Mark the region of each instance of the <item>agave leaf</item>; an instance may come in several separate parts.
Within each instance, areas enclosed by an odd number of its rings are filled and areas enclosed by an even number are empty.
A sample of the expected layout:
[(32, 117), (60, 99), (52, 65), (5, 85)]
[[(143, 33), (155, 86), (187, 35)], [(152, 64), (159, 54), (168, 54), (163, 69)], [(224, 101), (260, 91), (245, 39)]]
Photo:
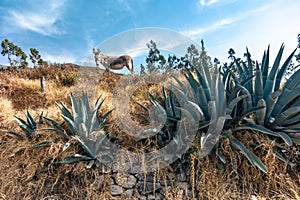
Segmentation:
[(300, 70), (297, 70), (287, 81), (284, 86), (283, 89), (282, 93), (289, 92), (290, 92), (295, 88), (298, 86), (299, 86), (300, 80)]
[(243, 112), (240, 117), (239, 121), (245, 120), (243, 119), (246, 118), (249, 114), (259, 111), (263, 110), (265, 107), (261, 106), (259, 107), (253, 107), (248, 109), (244, 111)]
[(143, 110), (149, 112), (149, 109), (140, 103), (138, 102), (133, 102), (140, 106)]
[(189, 83), (192, 89), (192, 93), (193, 93), (198, 105), (202, 107), (202, 106), (206, 104), (207, 101), (206, 96), (202, 87), (195, 79), (190, 70), (186, 70), (188, 75), (185, 75), (185, 77)]
[(85, 123), (80, 123), (78, 127), (78, 132), (79, 136), (81, 136), (83, 138), (88, 138), (89, 134), (87, 130), (87, 126), (86, 128)]
[(141, 113), (133, 113), (136, 115), (142, 118), (148, 122), (149, 123), (151, 123), (151, 121), (150, 117), (147, 116)]
[(299, 123), (297, 124), (288, 126), (285, 128), (293, 129), (297, 129), (299, 133), (300, 128), (300, 124)]
[(195, 121), (204, 121), (205, 119), (204, 114), (202, 110), (196, 103), (189, 101), (187, 101), (184, 107), (185, 107), (187, 111), (188, 109), (188, 111), (193, 117)]
[(235, 65), (237, 69), (238, 73), (240, 77), (240, 80), (244, 80), (246, 77), (245, 78), (245, 73), (243, 69), (240, 64), (240, 63), (237, 59), (234, 61), (236, 65)]
[[(189, 98), (183, 91), (176, 87), (177, 86), (172, 85), (171, 88), (171, 90), (174, 94), (179, 103), (180, 106), (184, 106), (185, 102), (186, 102), (190, 99)], [(174, 101), (173, 103), (175, 103)]]
[(20, 139), (23, 140), (25, 139), (22, 135), (16, 132), (8, 130), (0, 130), (1, 132), (8, 133), (14, 135)]
[(73, 120), (74, 120), (72, 114), (71, 113), (66, 107), (63, 103), (56, 103), (58, 102), (54, 103), (59, 107), (63, 115)]
[(170, 91), (170, 104), (173, 110), (173, 116), (176, 118), (180, 118), (180, 113), (179, 109), (176, 108), (176, 103), (175, 98), (173, 92), (174, 91)]
[[(247, 75), (247, 77), (252, 77), (253, 75), (253, 67), (251, 58), (250, 54), (248, 50), (248, 48), (246, 48), (246, 53), (248, 68), (249, 69)], [(247, 85), (248, 86), (247, 88), (249, 91), (252, 96), (253, 90), (253, 83), (251, 80)]]
[(230, 141), (233, 145), (241, 151), (247, 158), (253, 167), (254, 165), (255, 167), (254, 161), (252, 157), (252, 155), (248, 149), (244, 146), (244, 144), (235, 138), (232, 138)]
[(268, 129), (263, 126), (255, 124), (245, 124), (240, 126), (239, 126), (234, 129), (233, 132), (240, 130), (252, 130), (256, 131), (270, 135), (274, 136), (278, 136), (277, 134), (269, 129)]
[(255, 83), (255, 102), (256, 100), (255, 104), (257, 104), (259, 100), (263, 99), (263, 83), (261, 71), (259, 67), (258, 62), (256, 62)]
[(273, 136), (277, 137), (281, 137), (285, 142), (288, 146), (290, 146), (292, 145), (292, 141), (290, 137), (286, 134), (282, 132), (273, 132), (272, 130), (268, 129), (263, 126), (254, 124), (246, 124), (235, 128), (233, 131), (242, 130), (254, 130), (263, 133)]
[(266, 114), (266, 103), (264, 99), (260, 99), (259, 101), (258, 99), (257, 106), (259, 107), (263, 107), (263, 108), (257, 111), (256, 114), (256, 120), (259, 125), (263, 125), (265, 120)]
[(300, 122), (300, 113), (298, 114), (297, 114), (293, 116), (290, 117), (282, 122), (282, 125), (285, 126), (295, 124)]
[[(94, 110), (93, 111), (100, 109), (101, 109), (100, 104), (102, 103), (100, 101), (102, 97), (102, 93), (97, 99), (94, 105)], [(100, 107), (100, 108), (99, 109), (99, 107)]]
[(74, 122), (75, 124), (79, 124), (80, 123), (79, 119), (80, 115), (79, 117), (80, 110), (79, 112), (79, 106), (75, 98), (72, 93), (70, 93), (70, 97), (72, 105), (73, 116)]
[(236, 139), (237, 138), (233, 138), (230, 140), (232, 144), (236, 147), (246, 156), (248, 160), (253, 166), (257, 166), (259, 169), (265, 173), (268, 173), (268, 169), (266, 167), (258, 157), (253, 153), (246, 148), (243, 143)]
[(277, 102), (278, 97), (281, 95), (281, 92), (277, 91), (272, 93), (268, 96), (268, 97), (266, 101), (267, 108), (267, 112), (265, 120), (265, 122), (269, 120), (270, 117), (276, 102)]
[(86, 112), (87, 114), (91, 113), (91, 109), (90, 108), (88, 94), (87, 93), (83, 93), (82, 100), (83, 98), (83, 102), (85, 106)]
[(39, 143), (31, 147), (33, 149), (45, 146), (49, 146), (51, 143), (47, 141), (46, 141)]
[(25, 113), (28, 124), (32, 127), (33, 130), (37, 129), (36, 128), (36, 123), (32, 116), (30, 114), (28, 110), (27, 109), (26, 115)]
[(81, 98), (79, 103), (80, 103), (79, 111), (78, 116), (79, 116), (78, 119), (77, 124), (83, 123), (86, 124), (88, 123), (88, 119), (89, 111), (88, 113), (89, 107), (87, 110), (87, 106), (88, 108), (89, 106), (88, 102), (86, 106), (85, 101), (83, 98)]
[(243, 109), (248, 109), (252, 107), (252, 100), (250, 92), (244, 87), (240, 85), (237, 85), (237, 87), (241, 89), (241, 92), (246, 95), (247, 95), (247, 98), (245, 98), (246, 105), (247, 107)]
[(22, 147), (20, 148), (13, 153), (14, 154), (9, 155), (9, 159), (10, 158), (19, 154), (23, 152), (26, 148), (24, 147)]
[(105, 133), (97, 137), (96, 143), (95, 146), (95, 151), (98, 156), (98, 153), (101, 147), (101, 145), (103, 146), (106, 144), (103, 144), (106, 139), (108, 139), (109, 135), (108, 132)]
[(288, 146), (292, 146), (293, 144), (292, 140), (291, 139), (286, 133), (282, 132), (275, 132), (279, 135), (278, 136), (282, 138)]
[(87, 161), (92, 160), (92, 158), (82, 155), (78, 154), (74, 154), (76, 155), (66, 157), (63, 161), (55, 162), (53, 163), (56, 164), (70, 164), (79, 162), (83, 161)]
[(282, 95), (279, 96), (277, 101), (275, 105), (271, 114), (271, 116), (275, 117), (280, 113), (281, 113), (284, 108), (293, 100), (300, 96), (300, 87), (298, 87), (293, 90), (295, 91), (287, 92), (282, 91)]
[(273, 88), (275, 80), (275, 77), (277, 73), (279, 65), (283, 52), (284, 48), (284, 44), (282, 44), (275, 60), (272, 68), (271, 69), (270, 73), (266, 81), (266, 84), (264, 90), (264, 99), (266, 99), (269, 95), (269, 94), (273, 92)]
[(274, 152), (275, 157), (282, 161), (286, 163), (288, 163), (288, 162), (280, 153), (273, 149), (272, 148), (273, 154)]
[(236, 98), (231, 101), (230, 101), (229, 105), (228, 105), (226, 110), (226, 114), (229, 115), (231, 114), (234, 108), (238, 103), (240, 101), (248, 97), (248, 95), (240, 95), (242, 96), (237, 96)]
[(194, 68), (195, 72), (196, 72), (197, 78), (200, 84), (201, 86), (202, 84), (203, 89), (204, 89), (207, 101), (211, 101), (211, 91), (208, 85), (209, 84), (210, 84), (211, 80), (209, 83), (207, 82), (205, 80), (201, 75), (199, 71), (197, 70), (199, 69)]
[(226, 164), (226, 160), (225, 156), (220, 152), (222, 151), (217, 150), (217, 156), (218, 156), (222, 163)]
[(14, 116), (17, 120), (21, 129), (26, 133), (27, 137), (30, 137), (28, 138), (32, 137), (33, 134), (35, 130), (28, 124), (22, 119), (16, 116)]
[(49, 122), (56, 128), (45, 128), (42, 130), (52, 130), (56, 131), (60, 134), (65, 137), (67, 137), (67, 135), (66, 135), (64, 130), (62, 126), (55, 120), (51, 118), (46, 117), (42, 117), (47, 121)]
[(214, 101), (209, 101), (211, 102), (208, 102), (209, 118), (212, 122), (216, 122), (217, 118), (217, 114), (216, 105)]
[(62, 116), (63, 118), (67, 123), (69, 127), (72, 134), (73, 135), (78, 135), (78, 129), (74, 122), (74, 121), (69, 118), (65, 116)]
[(78, 136), (72, 136), (72, 138), (74, 138), (80, 145), (83, 149), (84, 151), (88, 156), (89, 157), (93, 159), (97, 158), (96, 157), (95, 153), (94, 152), (92, 148), (91, 150), (91, 147), (86, 144), (84, 140), (83, 140)]
[(276, 81), (274, 91), (278, 91), (280, 86), (281, 81), (284, 75), (286, 70), (290, 63), (293, 57), (295, 52), (296, 52), (297, 48), (290, 54), (290, 55), (284, 63), (276, 76)]
[[(286, 120), (288, 118), (298, 113), (300, 113), (300, 106), (296, 106), (294, 107), (295, 106), (291, 107), (281, 113), (276, 117), (274, 123), (273, 121), (272, 126), (276, 126), (280, 124)], [(297, 119), (300, 121), (300, 118)]]
[(37, 123), (42, 124), (43, 124), (43, 110), (39, 116), (39, 122)]
[(99, 127), (101, 127), (102, 128), (106, 119), (113, 110), (113, 109), (105, 113), (101, 119), (100, 118)]
[(186, 95), (188, 92), (187, 87), (178, 79), (174, 76), (172, 76), (180, 87), (183, 91)]
[(269, 61), (269, 53), (270, 45), (268, 45), (268, 47), (267, 52), (264, 52), (264, 54), (262, 62), (262, 74), (263, 84), (263, 88), (265, 88), (266, 82), (268, 77)]

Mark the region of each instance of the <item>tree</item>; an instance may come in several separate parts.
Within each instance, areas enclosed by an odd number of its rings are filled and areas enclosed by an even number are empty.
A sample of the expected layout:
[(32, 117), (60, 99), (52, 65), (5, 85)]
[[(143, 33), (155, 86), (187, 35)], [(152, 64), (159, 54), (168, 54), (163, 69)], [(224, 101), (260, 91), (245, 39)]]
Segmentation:
[(198, 50), (194, 44), (193, 44), (187, 48), (187, 54), (185, 56), (186, 60), (193, 66), (197, 68), (197, 69), (200, 68), (200, 54)]
[(4, 39), (1, 43), (2, 50), (1, 53), (3, 56), (7, 55), (10, 65), (11, 66), (13, 66), (13, 63), (11, 57), (14, 51), (14, 44), (9, 41), (8, 39)]
[(205, 41), (201, 40), (201, 45), (200, 60), (200, 67), (204, 69), (211, 69), (213, 65), (212, 66), (211, 57), (207, 55), (207, 53), (205, 49), (204, 42)]
[(146, 70), (143, 64), (140, 64), (140, 75), (142, 75), (146, 74)]
[(34, 48), (30, 48), (30, 59), (34, 65), (34, 68), (36, 68), (36, 67), (44, 65), (45, 61), (41, 58), (41, 55), (40, 55), (38, 50)]
[(20, 47), (15, 45), (7, 39), (4, 39), (1, 43), (2, 50), (1, 53), (3, 56), (7, 55), (10, 65), (11, 66), (27, 67), (28, 65), (27, 60), (26, 62), (27, 57), (25, 53), (24, 53)]
[(232, 60), (232, 61), (235, 60), (235, 52), (231, 47), (228, 52), (229, 56), (228, 58)]
[(164, 57), (157, 48), (156, 44), (152, 39), (149, 44), (148, 42), (147, 44), (147, 48), (148, 46), (149, 52), (147, 58), (146, 57), (147, 69), (148, 73), (155, 72), (164, 72), (165, 69), (164, 68), (166, 63), (166, 59)]
[(204, 42), (205, 41), (201, 40), (201, 49), (200, 53), (199, 51), (194, 44), (187, 48), (187, 53), (185, 56), (185, 57), (189, 63), (200, 71), (201, 71), (201, 68), (205, 68), (210, 69), (212, 66), (211, 57), (207, 55), (207, 53), (205, 49)]

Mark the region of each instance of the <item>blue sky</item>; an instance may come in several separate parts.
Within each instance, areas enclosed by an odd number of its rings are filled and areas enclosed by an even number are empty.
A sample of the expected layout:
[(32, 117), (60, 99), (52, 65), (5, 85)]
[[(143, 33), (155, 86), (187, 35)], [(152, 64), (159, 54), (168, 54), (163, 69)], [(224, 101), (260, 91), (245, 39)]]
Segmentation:
[[(44, 60), (55, 62), (70, 62), (81, 64), (92, 52), (92, 47), (98, 47), (110, 39), (126, 33), (136, 33), (129, 38), (129, 42), (136, 44), (135, 48), (145, 47), (152, 35), (141, 32), (132, 32), (132, 30), (140, 30), (151, 27), (177, 32), (199, 44), (202, 38), (204, 40), (207, 52), (212, 58), (216, 57), (225, 63), (227, 56), (228, 48), (233, 48), (240, 57), (244, 54), (247, 45), (254, 59), (260, 60), (269, 43), (271, 47), (271, 59), (275, 57), (280, 45), (284, 42), (286, 46), (285, 57), (297, 46), (297, 36), (300, 31), (299, 21), (300, 17), (300, 1), (296, 0), (188, 0), (184, 1), (176, 0), (92, 0), (88, 1), (84, 0), (0, 0), (0, 37), (1, 41), (6, 38), (23, 49), (28, 54), (31, 47), (38, 49)], [(135, 52), (114, 44), (113, 48), (118, 50), (118, 53), (124, 53), (136, 56)], [(157, 41), (158, 48), (168, 49), (168, 45)], [(7, 64), (7, 58), (0, 55), (0, 64)], [(153, 39), (164, 32), (156, 31)], [(111, 52), (107, 49), (102, 49), (103, 52)]]

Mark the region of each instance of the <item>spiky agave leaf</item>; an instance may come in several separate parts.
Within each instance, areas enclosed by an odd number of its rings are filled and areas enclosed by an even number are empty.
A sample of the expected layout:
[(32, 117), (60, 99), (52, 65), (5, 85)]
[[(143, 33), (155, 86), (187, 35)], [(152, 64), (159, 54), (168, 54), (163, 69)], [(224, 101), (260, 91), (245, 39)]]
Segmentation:
[(267, 78), (264, 89), (264, 99), (265, 99), (270, 95), (268, 94), (272, 93), (273, 88), (275, 80), (275, 77), (278, 71), (278, 69), (283, 52), (284, 48), (284, 44), (282, 44), (275, 60), (272, 68), (271, 69), (270, 73)]
[(268, 173), (268, 169), (266, 167), (258, 157), (252, 152), (247, 149), (244, 144), (235, 138), (233, 138), (230, 140), (233, 145), (237, 148), (246, 156), (248, 160), (252, 165), (252, 166), (256, 166), (262, 171), (265, 173)]
[(14, 131), (6, 130), (0, 130), (0, 131), (4, 133), (8, 133), (13, 135), (17, 137), (22, 140), (26, 139), (23, 137), (25, 136), (23, 136), (20, 134)]
[(275, 132), (263, 126), (255, 124), (245, 124), (235, 128), (233, 131), (244, 130), (254, 130), (263, 133), (273, 136), (282, 138), (288, 146), (291, 146), (293, 143), (291, 139), (286, 133), (280, 132)]

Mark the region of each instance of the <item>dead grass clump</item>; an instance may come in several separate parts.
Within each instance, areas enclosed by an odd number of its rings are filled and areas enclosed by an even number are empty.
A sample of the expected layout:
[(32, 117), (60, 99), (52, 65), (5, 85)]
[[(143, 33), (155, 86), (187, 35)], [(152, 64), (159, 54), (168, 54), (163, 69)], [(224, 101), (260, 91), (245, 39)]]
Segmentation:
[[(274, 157), (271, 149), (274, 144), (269, 138), (262, 134), (258, 133), (241, 132), (237, 133), (239, 140), (241, 140), (249, 150), (255, 153), (259, 157), (260, 157), (270, 172), (266, 175), (258, 169), (252, 166), (244, 155), (236, 151), (232, 148), (228, 139), (222, 139), (223, 143), (221, 147), (223, 153), (226, 158), (227, 163), (224, 165), (218, 160), (212, 164), (210, 157), (200, 158), (196, 159), (194, 168), (196, 177), (195, 178), (196, 191), (200, 199), (250, 199), (254, 198), (261, 199), (299, 199), (300, 186), (299, 181), (299, 170), (293, 169), (290, 166)], [(258, 142), (257, 138), (261, 138)]]

